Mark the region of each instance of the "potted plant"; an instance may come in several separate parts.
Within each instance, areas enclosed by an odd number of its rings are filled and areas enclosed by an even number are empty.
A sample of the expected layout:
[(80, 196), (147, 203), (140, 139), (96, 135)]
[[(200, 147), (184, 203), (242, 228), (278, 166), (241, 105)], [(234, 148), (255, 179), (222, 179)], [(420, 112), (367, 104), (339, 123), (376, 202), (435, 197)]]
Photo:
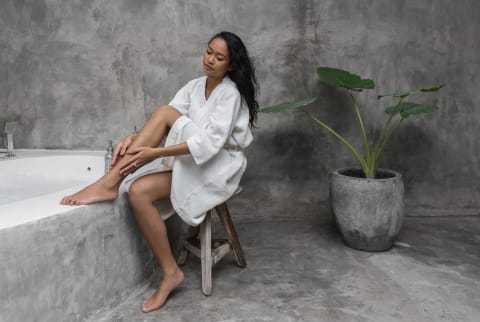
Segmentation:
[(316, 101), (316, 97), (290, 103), (284, 103), (260, 109), (264, 113), (281, 112), (296, 108), (300, 108), (304, 112), (314, 121), (333, 135), (350, 150), (358, 161), (359, 167), (337, 169), (330, 173), (329, 189), (330, 193), (330, 203), (336, 223), (345, 242), (352, 248), (369, 251), (383, 251), (390, 248), (403, 223), (404, 195), (404, 188), (401, 174), (392, 170), (378, 168), (380, 156), (384, 148), (401, 124), (409, 117), (431, 113), (437, 110), (437, 106), (408, 102), (406, 98), (419, 94), (438, 91), (443, 85), (427, 87), (408, 91), (389, 94), (378, 95), (378, 99), (389, 97), (396, 100), (395, 104), (385, 110), (388, 118), (378, 138), (370, 146), (364, 123), (354, 93), (375, 88), (374, 80), (364, 79), (359, 76), (343, 70), (329, 67), (318, 67), (317, 72), (320, 80), (332, 86), (339, 87), (347, 90), (352, 102), (361, 132), (363, 143), (363, 154), (346, 139), (318, 118), (314, 113), (303, 108)]

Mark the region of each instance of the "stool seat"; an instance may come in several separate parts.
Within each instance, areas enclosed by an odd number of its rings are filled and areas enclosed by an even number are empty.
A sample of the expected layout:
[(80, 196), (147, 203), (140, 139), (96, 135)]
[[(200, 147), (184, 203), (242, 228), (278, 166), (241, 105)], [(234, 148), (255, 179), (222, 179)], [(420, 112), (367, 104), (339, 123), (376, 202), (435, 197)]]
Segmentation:
[(227, 234), (227, 239), (212, 239), (211, 221), (212, 209), (208, 211), (204, 220), (198, 227), (190, 227), (184, 239), (183, 246), (177, 261), (178, 265), (183, 265), (190, 253), (201, 259), (202, 273), (202, 291), (206, 296), (211, 295), (212, 285), (212, 267), (232, 250), (235, 257), (237, 265), (241, 267), (246, 267), (246, 261), (235, 229), (226, 202), (219, 205), (214, 208)]

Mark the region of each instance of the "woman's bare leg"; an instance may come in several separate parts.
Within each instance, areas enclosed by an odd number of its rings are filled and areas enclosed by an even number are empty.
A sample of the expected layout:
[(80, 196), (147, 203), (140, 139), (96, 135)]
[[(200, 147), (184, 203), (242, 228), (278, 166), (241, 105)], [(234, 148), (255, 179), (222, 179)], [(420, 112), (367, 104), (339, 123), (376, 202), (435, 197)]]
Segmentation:
[(176, 263), (171, 251), (167, 235), (166, 227), (157, 209), (153, 204), (157, 200), (169, 198), (171, 187), (171, 172), (165, 172), (147, 175), (133, 182), (129, 190), (129, 199), (135, 214), (136, 219), (144, 236), (153, 252), (163, 273), (163, 279), (158, 288), (142, 305), (142, 312), (149, 312), (161, 308), (164, 304), (170, 293), (182, 283), (184, 279), (184, 275)]
[[(126, 155), (119, 161), (115, 165), (108, 173), (92, 184), (72, 195), (64, 197), (59, 204), (68, 205), (77, 205), (88, 204), (115, 199), (118, 195), (118, 189), (124, 177), (119, 171), (133, 155), (124, 154)], [(163, 138), (176, 121), (182, 114), (174, 108), (167, 105), (164, 105), (157, 108), (152, 114), (134, 140), (129, 148), (144, 147), (154, 147), (158, 146)]]

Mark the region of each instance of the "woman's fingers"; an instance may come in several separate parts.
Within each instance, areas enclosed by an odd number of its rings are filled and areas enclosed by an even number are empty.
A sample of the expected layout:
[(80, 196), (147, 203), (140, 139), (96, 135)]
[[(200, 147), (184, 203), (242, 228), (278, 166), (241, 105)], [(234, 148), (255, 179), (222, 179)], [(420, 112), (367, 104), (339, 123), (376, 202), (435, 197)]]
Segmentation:
[(127, 142), (127, 144), (123, 144), (120, 152), (120, 155), (123, 156), (127, 150), (129, 145), (130, 145), (130, 142)]
[(128, 155), (132, 155), (132, 158), (126, 162), (126, 163), (120, 170), (121, 175), (127, 175), (135, 171), (142, 166), (147, 163), (151, 161), (155, 158), (155, 149), (150, 148), (146, 147), (138, 147), (129, 150), (125, 153)]
[(133, 172), (143, 165), (144, 164), (141, 159), (139, 153), (134, 151), (140, 150), (140, 152), (142, 148), (137, 148), (130, 150), (126, 153), (130, 155), (135, 154), (131, 159), (127, 161), (125, 165), (120, 169), (120, 173), (123, 175), (127, 175)]
[(132, 173), (138, 169), (141, 165), (138, 160), (134, 159), (132, 159), (120, 169), (120, 174), (125, 175)]
[(117, 146), (114, 152), (114, 154), (112, 160), (111, 167), (113, 167), (120, 158), (124, 156), (126, 152), (132, 141), (132, 135), (129, 135), (123, 139)]
[(120, 156), (119, 153), (120, 155), (121, 147), (121, 143), (119, 143), (116, 148), (113, 155), (112, 160), (110, 167), (113, 167), (116, 163), (118, 160)]
[(146, 148), (142, 147), (136, 147), (138, 148), (134, 148), (128, 151), (127, 154), (131, 155), (136, 154), (141, 152)]

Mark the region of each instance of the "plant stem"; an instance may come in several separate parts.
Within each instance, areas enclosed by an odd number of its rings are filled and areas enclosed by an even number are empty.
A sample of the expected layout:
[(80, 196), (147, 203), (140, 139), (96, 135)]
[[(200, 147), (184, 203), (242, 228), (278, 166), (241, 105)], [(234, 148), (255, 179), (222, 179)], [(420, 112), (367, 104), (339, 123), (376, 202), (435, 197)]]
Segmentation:
[(349, 93), (354, 105), (355, 112), (357, 116), (361, 129), (363, 139), (365, 148), (365, 154), (367, 166), (371, 164), (371, 158), (370, 149), (368, 141), (367, 136), (362, 117), (361, 116), (359, 108), (355, 98), (351, 92), (349, 92)]
[(380, 136), (374, 148), (374, 152), (373, 153), (374, 155), (378, 154), (377, 151), (380, 146), (381, 146), (384, 139), (384, 137), (387, 132), (387, 130), (396, 112), (400, 105), (403, 100), (403, 98), (400, 98), (394, 109), (390, 115), (380, 134)]
[[(391, 132), (387, 135), (390, 124), (398, 109), (400, 105), (405, 98), (410, 95), (403, 96), (405, 97), (400, 97), (397, 103), (391, 113), (386, 123), (383, 128), (377, 141), (374, 147), (372, 154), (372, 161), (370, 165), (369, 172), (373, 175), (375, 174), (378, 163), (378, 160), (381, 152), (393, 133)], [(395, 128), (395, 129), (399, 127), (400, 121)]]
[(365, 160), (355, 148), (346, 140), (343, 137), (320, 120), (313, 114), (310, 112), (304, 110), (304, 109), (300, 109), (316, 122), (319, 124), (327, 130), (332, 134), (346, 146), (352, 152), (359, 162), (365, 174), (368, 169), (368, 168), (367, 164)]
[(374, 152), (376, 152), (373, 157), (375, 168), (378, 162), (379, 157), (383, 149), (392, 136), (397, 130), (401, 124), (403, 122), (404, 118), (401, 118), (397, 123), (390, 131), (389, 133), (385, 138), (377, 151)]

